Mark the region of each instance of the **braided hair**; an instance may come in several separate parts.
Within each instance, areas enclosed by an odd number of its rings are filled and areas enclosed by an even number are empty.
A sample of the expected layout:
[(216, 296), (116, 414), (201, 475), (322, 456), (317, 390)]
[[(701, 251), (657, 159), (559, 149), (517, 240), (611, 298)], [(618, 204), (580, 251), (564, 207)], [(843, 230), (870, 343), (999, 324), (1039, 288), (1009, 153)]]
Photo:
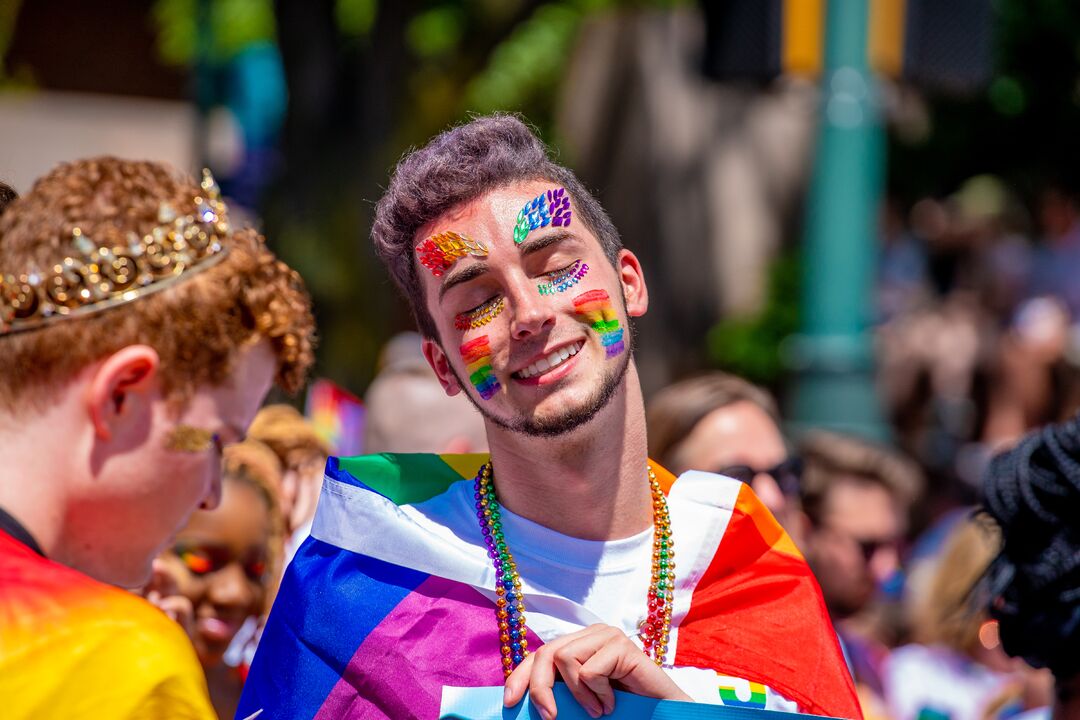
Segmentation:
[(1080, 669), (1080, 554), (1080, 415), (1062, 424), (1049, 426), (1024, 438), (1015, 448), (994, 458), (986, 473), (983, 489), (983, 507), (1002, 529), (1003, 546), (983, 578), (991, 616), (999, 621), (1001, 642), (1007, 654), (1021, 657), (1033, 667), (1048, 667), (1059, 680), (1073, 677)]

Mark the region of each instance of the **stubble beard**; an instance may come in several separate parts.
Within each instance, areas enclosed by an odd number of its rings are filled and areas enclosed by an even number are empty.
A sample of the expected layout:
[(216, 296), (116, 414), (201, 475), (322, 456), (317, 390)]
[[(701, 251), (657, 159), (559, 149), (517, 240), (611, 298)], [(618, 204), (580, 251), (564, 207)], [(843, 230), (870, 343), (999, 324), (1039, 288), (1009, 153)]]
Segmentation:
[[(543, 418), (526, 417), (506, 418), (495, 415), (487, 408), (470, 392), (464, 391), (465, 395), (484, 418), (499, 427), (509, 431), (533, 437), (555, 437), (564, 435), (586, 424), (610, 403), (621, 387), (627, 373), (634, 348), (634, 333), (628, 322), (625, 334), (626, 349), (615, 363), (607, 362), (610, 371), (604, 373), (599, 387), (582, 403), (559, 414)], [(456, 370), (450, 367), (462, 389), (468, 387)]]

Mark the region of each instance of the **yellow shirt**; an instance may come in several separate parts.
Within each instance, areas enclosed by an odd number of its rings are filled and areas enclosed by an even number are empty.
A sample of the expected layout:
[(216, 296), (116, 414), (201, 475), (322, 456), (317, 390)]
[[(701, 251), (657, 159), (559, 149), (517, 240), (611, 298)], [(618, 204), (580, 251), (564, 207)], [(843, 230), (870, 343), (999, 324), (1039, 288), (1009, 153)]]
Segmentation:
[(135, 595), (101, 583), (39, 555), (0, 530), (0, 715), (9, 720), (56, 718), (132, 719), (137, 718), (172, 718), (198, 720), (217, 720), (206, 690), (205, 677), (190, 642), (180, 627), (156, 608)]

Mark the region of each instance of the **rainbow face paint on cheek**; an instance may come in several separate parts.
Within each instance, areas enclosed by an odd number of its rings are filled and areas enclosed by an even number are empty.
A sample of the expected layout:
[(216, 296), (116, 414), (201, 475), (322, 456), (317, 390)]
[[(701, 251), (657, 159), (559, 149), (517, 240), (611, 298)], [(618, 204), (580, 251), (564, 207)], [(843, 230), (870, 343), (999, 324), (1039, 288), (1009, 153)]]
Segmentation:
[(502, 388), (494, 374), (490, 359), (491, 351), (487, 335), (476, 338), (461, 346), (460, 350), (470, 381), (484, 400), (489, 400)]
[(570, 225), (572, 214), (569, 196), (564, 188), (553, 188), (538, 196), (525, 205), (518, 214), (513, 235), (514, 241), (517, 245), (524, 241), (529, 232), (536, 229), (549, 226), (556, 227), (565, 227)]
[(581, 280), (588, 272), (589, 266), (580, 260), (578, 260), (566, 269), (549, 274), (550, 281), (537, 286), (540, 295), (550, 295), (567, 291)]
[(429, 237), (415, 247), (419, 262), (430, 271), (433, 276), (439, 277), (459, 259), (468, 255), (481, 257), (490, 254), (487, 246), (480, 242), (454, 232), (444, 232)]
[(582, 294), (573, 299), (575, 312), (599, 333), (601, 341), (605, 349), (607, 358), (612, 358), (620, 354), (625, 350), (624, 331), (620, 326), (617, 314), (606, 291), (600, 290), (594, 290)]

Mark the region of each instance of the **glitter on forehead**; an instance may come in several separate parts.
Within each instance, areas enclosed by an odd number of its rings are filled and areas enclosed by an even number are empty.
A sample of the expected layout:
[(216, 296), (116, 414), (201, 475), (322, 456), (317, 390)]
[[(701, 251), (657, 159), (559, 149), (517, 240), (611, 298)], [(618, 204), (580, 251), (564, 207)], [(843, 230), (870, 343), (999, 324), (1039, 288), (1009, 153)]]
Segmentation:
[(554, 188), (548, 190), (527, 203), (518, 214), (513, 235), (515, 243), (519, 244), (524, 241), (529, 232), (536, 229), (549, 226), (556, 227), (566, 227), (570, 225), (572, 214), (569, 196), (564, 188)]
[(468, 255), (481, 257), (489, 255), (489, 250), (485, 244), (454, 232), (448, 231), (433, 235), (417, 245), (415, 249), (419, 262), (430, 271), (433, 276), (439, 277), (459, 259)]

